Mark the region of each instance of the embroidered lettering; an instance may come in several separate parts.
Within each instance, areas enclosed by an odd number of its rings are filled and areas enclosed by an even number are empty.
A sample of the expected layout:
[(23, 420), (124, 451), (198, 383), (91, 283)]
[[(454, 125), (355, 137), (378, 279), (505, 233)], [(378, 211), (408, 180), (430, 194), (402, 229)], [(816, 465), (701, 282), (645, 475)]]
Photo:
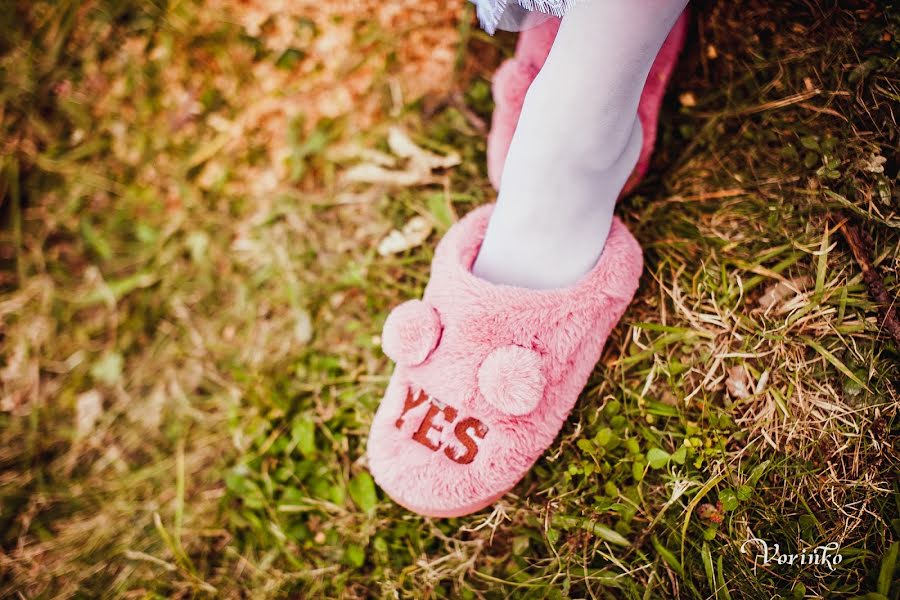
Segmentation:
[(432, 430), (439, 432), (443, 432), (443, 427), (439, 426), (433, 422), (435, 416), (442, 412), (447, 423), (451, 423), (456, 419), (457, 411), (451, 407), (445, 407), (443, 410), (431, 403), (429, 409), (420, 425), (418, 429), (413, 435), (413, 439), (436, 452), (441, 446), (441, 441), (434, 445), (428, 435), (429, 431)]
[[(450, 447), (444, 447), (444, 454), (451, 460), (459, 464), (469, 464), (473, 462), (479, 450), (479, 446), (476, 440), (483, 440), (489, 431), (486, 425), (474, 417), (464, 417), (457, 422), (458, 410), (450, 406), (441, 406), (422, 391), (415, 395), (409, 390), (404, 401), (402, 412), (399, 418), (395, 421), (395, 425), (398, 429), (402, 429), (405, 416), (412, 410), (428, 401), (428, 408), (413, 435), (412, 439), (435, 452), (441, 449), (444, 444), (440, 441), (435, 442), (428, 436), (431, 431), (442, 433), (446, 426), (454, 425), (453, 434), (462, 449)], [(443, 421), (437, 420), (439, 414)]]
[(425, 393), (420, 391), (418, 395), (414, 398), (413, 395), (412, 390), (409, 390), (406, 397), (401, 415), (395, 422), (395, 426), (399, 429), (401, 429), (404, 422), (403, 417), (411, 410), (419, 406), (429, 398)]
[(480, 421), (472, 417), (468, 417), (459, 421), (454, 428), (454, 433), (457, 439), (462, 443), (466, 450), (465, 454), (458, 456), (449, 448), (445, 448), (445, 453), (450, 459), (459, 464), (468, 464), (472, 462), (477, 454), (479, 447), (469, 433), (470, 432), (479, 439), (483, 439), (487, 433), (487, 427)]

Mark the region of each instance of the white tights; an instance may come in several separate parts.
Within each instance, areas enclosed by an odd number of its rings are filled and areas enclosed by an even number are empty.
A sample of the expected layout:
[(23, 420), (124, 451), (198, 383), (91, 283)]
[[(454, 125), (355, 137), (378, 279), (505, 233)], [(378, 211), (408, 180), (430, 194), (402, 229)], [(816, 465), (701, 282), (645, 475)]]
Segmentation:
[(496, 283), (539, 289), (564, 287), (577, 281), (597, 263), (610, 229), (615, 203), (641, 152), (642, 134), (636, 111), (650, 67), (674, 23), (687, 4), (687, 0), (583, 0), (572, 7), (564, 17), (547, 61), (528, 91), (504, 167), (497, 203), (473, 269), (475, 275)]

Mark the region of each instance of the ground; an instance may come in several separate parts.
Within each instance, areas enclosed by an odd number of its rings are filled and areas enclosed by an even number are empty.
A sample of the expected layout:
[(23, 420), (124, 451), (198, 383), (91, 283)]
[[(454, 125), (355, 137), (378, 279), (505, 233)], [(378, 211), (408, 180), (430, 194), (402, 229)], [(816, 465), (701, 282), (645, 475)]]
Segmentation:
[[(464, 2), (398, 2), (37, 0), (7, 3), (0, 11), (0, 123), (0, 595), (7, 597), (532, 597), (649, 598), (894, 597), (900, 594), (895, 572), (900, 526), (897, 435), (900, 353), (875, 289), (882, 280), (882, 302), (900, 294), (900, 193), (898, 189), (900, 12), (891, 3), (803, 1), (694, 2), (689, 40), (666, 102), (651, 175), (618, 211), (645, 248), (646, 267), (637, 297), (613, 335), (567, 426), (529, 475), (492, 510), (460, 519), (429, 520), (404, 511), (378, 490), (366, 470), (366, 432), (391, 370), (378, 341), (389, 308), (422, 292), (435, 242), (457, 217), (494, 198), (484, 168), (485, 128), (491, 113), (489, 74), (512, 49), (512, 34), (490, 38), (478, 30)], [(794, 554), (836, 541), (843, 559), (837, 566), (760, 565), (740, 546), (754, 536)], [(868, 260), (877, 279), (862, 276)]]

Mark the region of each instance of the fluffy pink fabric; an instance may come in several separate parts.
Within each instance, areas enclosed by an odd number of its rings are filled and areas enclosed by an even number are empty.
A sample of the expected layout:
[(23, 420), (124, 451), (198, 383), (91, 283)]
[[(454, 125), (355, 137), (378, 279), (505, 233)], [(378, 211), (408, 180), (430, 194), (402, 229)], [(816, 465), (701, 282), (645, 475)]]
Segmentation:
[(529, 348), (511, 345), (497, 348), (487, 356), (478, 371), (478, 387), (486, 400), (505, 413), (520, 416), (528, 413), (535, 409), (541, 399), (546, 381), (542, 369), (541, 357), (539, 353)]
[(487, 165), (489, 178), (494, 188), (498, 190), (503, 167), (516, 126), (524, 97), (531, 83), (538, 73), (539, 68), (514, 58), (503, 62), (495, 73), (493, 79), (493, 93), (495, 101), (495, 108), (493, 112), (491, 129), (487, 137)]
[[(642, 267), (641, 247), (617, 218), (614, 222), (599, 262), (583, 279), (566, 289), (534, 290), (492, 284), (473, 275), (470, 270), (484, 236), (493, 206), (484, 206), (470, 213), (450, 230), (438, 246), (423, 299), (440, 316), (441, 340), (422, 363), (414, 366), (397, 365), (372, 425), (368, 445), (369, 467), (376, 481), (396, 502), (420, 514), (443, 517), (472, 513), (494, 502), (519, 481), (557, 435), (600, 356), (605, 340), (630, 302), (637, 287)], [(532, 391), (543, 389), (537, 404), (524, 414)], [(406, 308), (396, 324), (416, 316)], [(510, 392), (505, 401), (497, 397)]]
[(440, 319), (432, 308), (420, 300), (409, 300), (395, 307), (386, 319), (382, 333), (382, 348), (386, 355), (398, 364), (413, 366), (423, 362), (436, 345), (440, 336)]
[[(527, 91), (546, 59), (559, 27), (559, 19), (550, 19), (538, 27), (522, 32), (518, 42), (515, 57), (506, 61), (498, 68), (493, 80), (495, 107), (492, 118), (492, 124), (487, 143), (487, 158), (489, 178), (495, 189), (499, 189), (500, 180), (507, 153), (515, 130)], [(657, 133), (657, 120), (666, 87), (684, 42), (688, 24), (688, 14), (686, 10), (676, 23), (663, 45), (650, 71), (638, 108), (638, 114), (643, 130), (643, 146), (634, 171), (623, 189), (623, 195), (635, 187), (648, 169)]]

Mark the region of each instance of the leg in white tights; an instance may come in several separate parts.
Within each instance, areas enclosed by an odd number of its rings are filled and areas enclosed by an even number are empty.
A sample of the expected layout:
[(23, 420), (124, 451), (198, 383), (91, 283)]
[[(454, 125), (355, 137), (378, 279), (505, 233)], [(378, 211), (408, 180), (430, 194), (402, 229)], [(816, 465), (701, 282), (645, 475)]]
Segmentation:
[(594, 266), (602, 251), (611, 224), (615, 203), (639, 156), (643, 137), (636, 111), (650, 66), (688, 0), (585, 0), (572, 7), (565, 16), (547, 61), (528, 91), (505, 164), (497, 203), (473, 269), (475, 275), (496, 283), (539, 289), (563, 287), (574, 283)]

